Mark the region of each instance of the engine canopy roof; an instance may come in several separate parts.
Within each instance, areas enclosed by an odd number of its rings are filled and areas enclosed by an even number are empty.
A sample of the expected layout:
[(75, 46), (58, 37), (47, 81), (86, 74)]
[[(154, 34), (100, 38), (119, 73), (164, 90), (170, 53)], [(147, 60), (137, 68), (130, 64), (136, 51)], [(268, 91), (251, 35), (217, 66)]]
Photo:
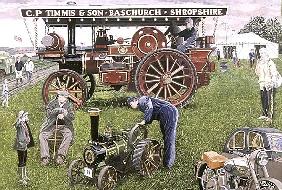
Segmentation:
[(212, 16), (212, 17), (219, 16), (225, 16), (228, 8), (224, 7), (206, 5), (203, 7), (185, 7), (185, 4), (174, 4), (172, 5), (125, 5), (103, 6), (80, 6), (76, 5), (56, 6), (34, 7), (20, 9), (22, 17), (27, 18), (43, 18), (46, 24), (54, 27), (67, 25), (69, 22), (73, 22), (77, 25), (84, 26), (164, 26), (169, 24), (172, 20), (179, 24), (183, 24), (188, 17), (192, 17), (194, 21), (198, 21), (202, 18)]

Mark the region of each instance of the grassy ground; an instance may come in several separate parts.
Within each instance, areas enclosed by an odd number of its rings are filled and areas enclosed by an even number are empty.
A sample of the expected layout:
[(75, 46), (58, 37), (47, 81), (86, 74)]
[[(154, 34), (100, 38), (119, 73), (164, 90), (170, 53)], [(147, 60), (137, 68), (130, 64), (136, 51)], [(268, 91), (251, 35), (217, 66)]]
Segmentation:
[[(215, 72), (209, 86), (203, 87), (196, 92), (193, 102), (186, 108), (180, 109), (180, 118), (177, 133), (177, 157), (175, 165), (171, 171), (162, 169), (155, 174), (152, 178), (141, 178), (136, 174), (130, 174), (119, 183), (118, 189), (165, 189), (169, 190), (174, 189), (198, 189), (193, 177), (193, 165), (196, 160), (199, 159), (202, 153), (209, 150), (221, 151), (223, 147), (225, 140), (232, 130), (239, 127), (246, 126), (267, 126), (268, 124), (256, 119), (260, 114), (260, 99), (258, 89), (257, 79), (254, 74), (254, 70), (250, 69), (246, 62), (242, 62), (241, 68), (235, 68), (229, 62), (229, 70), (225, 73)], [(0, 108), (0, 143), (1, 141), (0, 162), (1, 169), (0, 176), (0, 189), (22, 189), (17, 182), (17, 154), (12, 148), (15, 135), (15, 131), (12, 125), (15, 121), (17, 112), (22, 109), (30, 113), (30, 123), (36, 142), (36, 147), (29, 149), (28, 154), (29, 159), (27, 164), (31, 181), (30, 185), (27, 189), (70, 189), (66, 175), (67, 167), (57, 167), (53, 166), (45, 167), (40, 167), (40, 155), (38, 141), (38, 137), (40, 126), (43, 121), (45, 115), (41, 95), (41, 83), (36, 86), (28, 89), (12, 98), (8, 109)], [(109, 122), (116, 128), (120, 129), (129, 127), (143, 118), (140, 112), (131, 110), (124, 106), (114, 106), (122, 98), (128, 95), (124, 92), (107, 92), (97, 92), (93, 100), (87, 104), (88, 107), (98, 107), (102, 109), (100, 123), (101, 129)], [(76, 134), (76, 140), (69, 153), (68, 161), (82, 157), (83, 148), (89, 138), (89, 117), (85, 108), (76, 112), (76, 118), (74, 123)], [(276, 97), (276, 113), (272, 127), (281, 128), (282, 116), (280, 113), (282, 106), (281, 102), (282, 94), (280, 88)], [(157, 139), (161, 139), (158, 123), (156, 122), (149, 127), (150, 131), (150, 135)], [(95, 187), (87, 185), (77, 185), (71, 189), (95, 189)], [(282, 61), (275, 60), (281, 73), (282, 73)]]

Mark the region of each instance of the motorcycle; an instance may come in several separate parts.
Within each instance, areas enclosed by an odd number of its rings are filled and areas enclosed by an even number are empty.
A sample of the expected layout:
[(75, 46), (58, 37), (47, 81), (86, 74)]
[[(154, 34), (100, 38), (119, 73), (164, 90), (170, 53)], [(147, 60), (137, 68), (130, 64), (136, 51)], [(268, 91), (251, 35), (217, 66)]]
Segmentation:
[(279, 180), (270, 177), (266, 166), (269, 160), (269, 156), (265, 150), (257, 150), (249, 154), (242, 156), (238, 156), (229, 159), (222, 155), (212, 152), (213, 154), (210, 154), (211, 152), (206, 152), (210, 155), (201, 157), (203, 160), (197, 163), (196, 171), (196, 175), (199, 183), (200, 190), (282, 190), (282, 184)]

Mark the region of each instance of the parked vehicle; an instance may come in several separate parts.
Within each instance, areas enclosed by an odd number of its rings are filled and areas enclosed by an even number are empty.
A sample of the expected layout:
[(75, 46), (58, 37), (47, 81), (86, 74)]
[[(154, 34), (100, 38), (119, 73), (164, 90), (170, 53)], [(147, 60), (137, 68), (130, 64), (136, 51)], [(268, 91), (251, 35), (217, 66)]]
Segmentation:
[[(265, 150), (266, 154), (268, 158), (268, 162), (265, 167), (268, 175), (267, 176), (263, 168), (262, 169), (256, 161), (254, 165), (255, 173), (260, 175), (260, 179), (262, 176), (274, 178), (278, 180), (282, 181), (282, 133), (280, 130), (273, 128), (251, 128), (245, 127), (243, 128), (239, 128), (233, 131), (229, 137), (228, 137), (224, 146), (223, 153), (215, 155), (221, 160), (221, 164), (228, 162), (229, 159), (237, 158), (233, 162), (239, 163), (238, 160), (241, 160), (240, 163), (243, 163), (242, 158), (248, 159), (252, 158), (249, 155), (253, 154), (254, 151)], [(203, 185), (203, 180), (204, 170), (208, 170), (206, 161), (200, 160), (202, 161), (198, 161), (195, 167), (196, 171), (196, 176), (199, 183), (200, 188), (205, 189)], [(222, 164), (219, 168), (223, 168)], [(210, 170), (218, 171), (214, 169)], [(247, 167), (252, 166), (251, 164)], [(245, 161), (245, 163), (249, 163)]]
[(0, 77), (4, 77), (5, 75), (13, 73), (15, 69), (14, 66), (15, 59), (11, 56), (10, 55), (8, 52), (0, 51)]
[(267, 166), (269, 159), (267, 152), (264, 150), (255, 150), (251, 154), (247, 154), (242, 157), (238, 156), (233, 158), (228, 159), (227, 157), (218, 154), (214, 152), (207, 152), (203, 154), (203, 158), (202, 162), (204, 162), (198, 176), (199, 185), (201, 190), (282, 190), (282, 183), (278, 180), (274, 178), (269, 177)]

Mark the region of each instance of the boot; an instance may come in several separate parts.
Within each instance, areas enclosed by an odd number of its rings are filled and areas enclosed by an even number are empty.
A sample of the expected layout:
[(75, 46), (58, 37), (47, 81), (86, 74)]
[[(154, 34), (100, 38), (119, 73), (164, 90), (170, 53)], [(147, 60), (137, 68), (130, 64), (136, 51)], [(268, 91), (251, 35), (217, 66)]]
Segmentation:
[(24, 168), (24, 178), (26, 181), (30, 181), (30, 180), (27, 176), (27, 171), (26, 166), (22, 167)]
[(24, 177), (25, 175), (24, 170), (25, 172), (25, 167), (18, 167), (18, 173), (20, 180), (19, 178), (19, 183), (23, 185), (27, 185), (27, 182)]

